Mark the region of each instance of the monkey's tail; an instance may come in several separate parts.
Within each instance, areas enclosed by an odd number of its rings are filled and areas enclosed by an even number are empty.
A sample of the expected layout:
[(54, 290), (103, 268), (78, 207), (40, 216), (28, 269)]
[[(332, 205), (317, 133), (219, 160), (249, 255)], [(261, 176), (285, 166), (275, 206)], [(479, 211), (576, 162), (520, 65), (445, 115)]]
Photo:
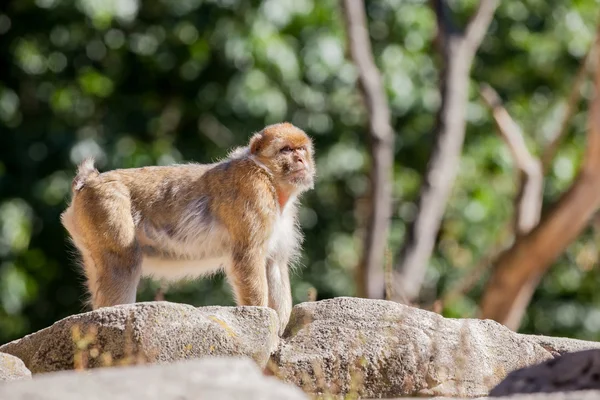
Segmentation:
[(84, 187), (86, 182), (91, 178), (95, 177), (99, 175), (99, 171), (94, 167), (95, 159), (90, 157), (85, 159), (78, 167), (77, 174), (72, 183), (72, 187), (74, 191), (79, 191)]

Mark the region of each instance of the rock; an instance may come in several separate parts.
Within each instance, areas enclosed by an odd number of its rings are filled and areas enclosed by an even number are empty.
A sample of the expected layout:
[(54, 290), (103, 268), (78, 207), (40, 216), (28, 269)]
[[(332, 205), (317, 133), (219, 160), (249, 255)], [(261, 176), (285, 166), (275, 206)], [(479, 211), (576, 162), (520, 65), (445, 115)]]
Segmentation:
[(566, 354), (542, 363), (511, 372), (505, 379), (490, 392), (490, 396), (506, 396), (519, 393), (558, 392), (574, 391), (595, 389), (600, 391), (600, 350), (595, 349)]
[[(578, 392), (566, 392), (546, 393), (526, 394), (511, 396), (509, 400), (596, 400), (600, 399), (600, 391), (580, 391)], [(428, 400), (474, 400), (471, 398), (461, 398), (461, 399), (454, 397), (433, 397)], [(498, 397), (479, 397), (475, 400), (498, 400)], [(389, 400), (423, 400), (423, 398), (403, 398), (401, 399), (386, 399)]]
[[(547, 393), (527, 394), (512, 396), (511, 395), (510, 400), (596, 400), (600, 399), (600, 391), (583, 391), (581, 392), (567, 392)], [(499, 399), (496, 397), (489, 397), (490, 400)], [(476, 400), (482, 400), (481, 398)]]
[(8, 354), (4, 353), (0, 353), (0, 382), (5, 382), (19, 380), (31, 379), (31, 373), (25, 366), (22, 360), (18, 358)]
[(581, 340), (557, 337), (552, 337), (537, 335), (520, 335), (526, 337), (539, 344), (547, 350), (551, 352), (555, 357), (565, 354), (594, 348), (600, 348), (600, 343)]
[(0, 399), (21, 400), (81, 400), (135, 399), (156, 400), (183, 400), (208, 399), (231, 400), (235, 399), (294, 400), (303, 400), (308, 398), (300, 389), (277, 380), (276, 378), (263, 376), (254, 362), (248, 359), (234, 358), (209, 358), (198, 360), (179, 361), (169, 365), (152, 365), (97, 369), (85, 373), (70, 371), (39, 375), (29, 382), (15, 382), (9, 385), (0, 385)]
[(265, 365), (278, 342), (278, 320), (275, 311), (265, 307), (208, 307), (196, 308), (189, 305), (164, 302), (149, 302), (110, 307), (68, 317), (46, 328), (0, 347), (0, 351), (19, 357), (32, 372), (36, 373), (134, 363), (161, 363), (212, 355), (237, 355), (249, 356), (261, 366)]
[(272, 356), (273, 369), (278, 376), (301, 387), (309, 393), (345, 394), (354, 392), (364, 398), (389, 398), (405, 396), (430, 396), (469, 397), (484, 396), (511, 371), (549, 359), (570, 348), (600, 347), (600, 343), (573, 341), (566, 339), (554, 340), (517, 334), (495, 321), (471, 319), (448, 319), (434, 313), (387, 301), (343, 297), (315, 302), (303, 303), (294, 307), (291, 318), (278, 349)]

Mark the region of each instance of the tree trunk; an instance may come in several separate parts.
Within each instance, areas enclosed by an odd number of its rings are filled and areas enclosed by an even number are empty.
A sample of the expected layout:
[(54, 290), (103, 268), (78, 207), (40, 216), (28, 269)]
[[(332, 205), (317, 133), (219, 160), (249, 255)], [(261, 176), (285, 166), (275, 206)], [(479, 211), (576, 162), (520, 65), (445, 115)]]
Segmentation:
[(362, 255), (357, 270), (357, 293), (359, 297), (383, 298), (385, 285), (383, 268), (391, 214), (394, 149), (394, 136), (390, 121), (390, 112), (381, 77), (374, 61), (368, 33), (363, 0), (344, 0), (343, 4), (349, 48), (352, 59), (358, 70), (360, 85), (368, 113), (369, 125), (369, 147), (371, 164), (368, 214)]
[(397, 301), (411, 301), (417, 298), (421, 290), (429, 260), (435, 244), (435, 240), (458, 169), (465, 132), (465, 120), (470, 72), (474, 56), (493, 17), (498, 1), (492, 0), (482, 0), (476, 13), (467, 26), (464, 34), (459, 33), (450, 21), (448, 8), (444, 0), (438, 0), (432, 2), (438, 22), (438, 42), (441, 48), (444, 66), (441, 75), (441, 106), (438, 112), (435, 131), (436, 137), (433, 151), (421, 188), (416, 218), (409, 224), (404, 242), (399, 252), (393, 275), (393, 299)]
[(550, 266), (581, 233), (600, 206), (600, 70), (596, 66), (595, 77), (595, 93), (590, 106), (588, 117), (587, 147), (581, 169), (573, 184), (552, 209), (530, 233), (520, 237), (499, 258), (495, 264), (493, 273), (484, 292), (481, 304), (481, 317), (493, 319), (514, 330), (518, 329), (527, 305), (539, 280)]

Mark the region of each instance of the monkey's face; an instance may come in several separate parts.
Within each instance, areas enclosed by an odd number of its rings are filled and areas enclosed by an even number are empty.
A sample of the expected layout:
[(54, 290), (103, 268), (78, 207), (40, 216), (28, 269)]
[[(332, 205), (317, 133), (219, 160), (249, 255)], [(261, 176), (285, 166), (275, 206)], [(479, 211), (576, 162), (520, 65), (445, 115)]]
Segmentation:
[(282, 183), (286, 183), (299, 190), (304, 191), (312, 188), (314, 184), (314, 166), (311, 153), (306, 144), (294, 146), (288, 143), (283, 143), (278, 149), (278, 154), (274, 159), (272, 170), (276, 171), (280, 177)]
[(270, 125), (252, 137), (250, 144), (250, 151), (274, 174), (277, 181), (281, 187), (293, 192), (301, 192), (311, 189), (314, 185), (315, 167), (313, 158), (314, 154), (312, 142), (305, 132), (288, 123)]

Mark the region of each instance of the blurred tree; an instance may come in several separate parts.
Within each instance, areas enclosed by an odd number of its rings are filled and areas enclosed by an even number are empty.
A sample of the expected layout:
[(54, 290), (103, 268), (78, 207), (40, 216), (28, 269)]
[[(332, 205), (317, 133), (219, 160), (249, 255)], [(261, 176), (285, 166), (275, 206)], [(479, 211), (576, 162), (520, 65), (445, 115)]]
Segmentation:
[(436, 116), (435, 133), (432, 153), (421, 186), (416, 214), (413, 220), (408, 224), (406, 236), (399, 250), (393, 274), (393, 297), (398, 301), (415, 301), (419, 296), (425, 277), (429, 260), (431, 256), (446, 207), (447, 202), (457, 174), (466, 128), (466, 117), (468, 101), (468, 88), (472, 64), (476, 53), (487, 31), (499, 2), (495, 0), (481, 0), (476, 11), (462, 32), (455, 26), (451, 12), (445, 0), (433, 0), (432, 5), (436, 16), (437, 26), (437, 42), (442, 61), (440, 76), (440, 93), (441, 103)]
[[(211, 1), (163, 2), (63, 0), (3, 1), (0, 11), (0, 105), (1, 112), (0, 157), (0, 199), (2, 243), (0, 270), (0, 343), (50, 324), (60, 318), (83, 310), (83, 290), (72, 249), (57, 218), (65, 206), (75, 165), (88, 155), (95, 155), (101, 169), (159, 164), (191, 160), (206, 162), (225, 155), (229, 147), (246, 142), (251, 133), (268, 123), (288, 119), (314, 135), (320, 159), (320, 186), (308, 196), (301, 212), (307, 250), (302, 274), (294, 274), (294, 300), (305, 300), (312, 285), (321, 297), (353, 292), (352, 273), (357, 253), (346, 245), (354, 240), (353, 194), (362, 192), (363, 159), (361, 137), (353, 131), (363, 124), (363, 115), (357, 105), (361, 98), (354, 92), (355, 74), (343, 55), (343, 37), (335, 2), (317, 4), (310, 1)], [(214, 279), (182, 284), (163, 293), (166, 300), (203, 304), (233, 304), (228, 288), (220, 276)], [(139, 300), (153, 299), (158, 283), (144, 282)]]
[[(293, 275), (294, 301), (305, 301), (314, 286), (318, 298), (356, 294), (354, 274), (362, 250), (364, 218), (360, 204), (369, 191), (368, 118), (357, 84), (357, 70), (344, 56), (345, 32), (339, 0), (195, 0), (142, 2), (138, 0), (7, 0), (0, 2), (0, 343), (22, 336), (82, 310), (83, 289), (72, 252), (58, 218), (67, 201), (75, 164), (88, 155), (96, 155), (101, 169), (190, 161), (206, 162), (223, 156), (230, 147), (244, 143), (252, 132), (271, 122), (288, 120), (307, 130), (315, 139), (319, 175), (315, 190), (305, 197), (300, 218), (306, 238), (301, 266)], [(509, 114), (539, 143), (552, 133), (577, 68), (594, 38), (596, 0), (569, 0), (501, 2), (474, 60), (466, 110), (466, 135), (458, 172), (424, 278), (422, 297), (426, 302), (454, 289), (498, 240), (499, 231), (510, 218), (516, 189), (511, 158), (477, 94), (476, 82), (487, 82), (498, 91)], [(365, 7), (375, 63), (380, 70), (391, 113), (394, 142), (393, 196), (389, 248), (397, 248), (403, 243), (407, 224), (415, 218), (419, 189), (432, 148), (435, 114), (440, 105), (437, 54), (433, 47), (437, 19), (424, 0), (366, 0)], [(587, 227), (542, 279), (522, 324), (523, 331), (600, 340), (599, 286), (597, 225)], [(578, 109), (548, 170), (544, 188), (544, 206), (551, 202), (571, 184), (585, 146), (585, 112)], [(176, 286), (162, 292), (166, 300), (195, 304), (232, 304), (231, 294), (221, 277)], [(488, 268), (469, 292), (445, 304), (444, 313), (449, 316), (474, 316), (489, 272)], [(471, 0), (449, 1), (457, 25), (464, 26), (477, 5)], [(140, 289), (139, 300), (153, 300), (159, 284), (145, 281)], [(582, 86), (583, 100), (590, 98), (590, 85)]]
[[(523, 143), (516, 146), (513, 152), (516, 160), (529, 179), (523, 179), (522, 202), (525, 206), (517, 209), (517, 237), (511, 247), (501, 254), (495, 263), (493, 272), (482, 298), (481, 313), (482, 317), (496, 320), (515, 330), (519, 328), (526, 308), (541, 277), (556, 259), (581, 233), (600, 206), (600, 70), (597, 58), (600, 53), (598, 47), (599, 39), (597, 35), (594, 47), (590, 52), (595, 59), (595, 88), (588, 112), (588, 120), (587, 145), (580, 170), (573, 183), (546, 215), (539, 221), (541, 199), (537, 199), (542, 187), (541, 162), (532, 159), (527, 162), (519, 162), (519, 152), (522, 156), (528, 152)], [(520, 137), (516, 132), (500, 128), (505, 136)], [(557, 134), (552, 137), (559, 139), (561, 135)]]
[(390, 111), (379, 71), (374, 61), (367, 27), (363, 1), (343, 0), (343, 6), (349, 51), (358, 71), (359, 80), (368, 112), (369, 127), (370, 171), (367, 217), (363, 250), (357, 269), (357, 296), (372, 298), (383, 298), (385, 284), (383, 266), (385, 257), (391, 210), (394, 154), (394, 133), (390, 124)]

